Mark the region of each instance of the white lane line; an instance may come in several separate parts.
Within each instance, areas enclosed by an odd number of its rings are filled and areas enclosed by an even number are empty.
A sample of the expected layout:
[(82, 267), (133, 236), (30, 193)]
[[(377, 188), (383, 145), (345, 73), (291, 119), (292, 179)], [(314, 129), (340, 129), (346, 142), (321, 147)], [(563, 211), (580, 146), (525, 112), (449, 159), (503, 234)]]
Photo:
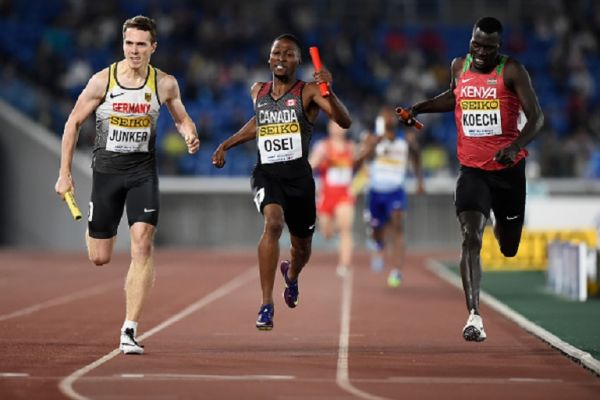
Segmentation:
[[(27, 307), (4, 315), (0, 315), (0, 322), (6, 320), (31, 314), (48, 308), (65, 304), (70, 302), (102, 293), (115, 287), (124, 286), (124, 278), (119, 278), (105, 283), (96, 285), (86, 289), (81, 290), (36, 304)], [(165, 272), (160, 272), (160, 278), (173, 274), (172, 270), (168, 270)]]
[(462, 377), (436, 377), (432, 376), (430, 377), (390, 377), (389, 381), (394, 383), (409, 384), (461, 384), (500, 384), (531, 383), (537, 383), (544, 384), (555, 383), (562, 384), (565, 382), (560, 379), (555, 379), (521, 378), (517, 377), (507, 378), (484, 378)]
[(27, 373), (21, 373), (7, 372), (4, 372), (0, 373), (0, 378), (5, 378), (22, 377), (29, 377), (29, 374)]
[[(139, 338), (140, 341), (150, 337), (164, 329), (185, 318), (195, 312), (230, 293), (257, 277), (256, 271), (256, 267), (248, 269), (245, 273), (240, 275), (193, 303), (189, 306), (143, 334)], [(80, 394), (74, 390), (73, 385), (78, 379), (120, 354), (119, 349), (115, 349), (99, 359), (79, 369), (63, 379), (59, 384), (59, 388), (62, 393), (68, 397), (75, 400), (88, 400), (90, 399)]]
[(122, 374), (117, 376), (120, 376), (121, 378), (130, 379), (142, 379), (147, 375), (143, 374)]
[(349, 378), (349, 365), (348, 361), (351, 311), (353, 278), (353, 270), (348, 270), (343, 279), (342, 293), (341, 316), (340, 332), (339, 337), (336, 384), (345, 391), (361, 399), (370, 400), (386, 400), (386, 398), (377, 396), (363, 391), (352, 385)]
[(221, 375), (199, 374), (121, 374), (117, 377), (128, 379), (140, 379), (163, 380), (198, 380), (221, 381), (268, 381), (294, 380), (297, 377), (289, 375)]
[[(515, 323), (519, 326), (552, 346), (567, 355), (579, 361), (585, 367), (600, 375), (600, 361), (596, 359), (589, 353), (581, 350), (566, 342), (525, 317), (481, 289), (480, 294), (480, 300), (494, 310)], [(430, 259), (427, 262), (428, 269), (447, 282), (462, 290), (462, 284), (460, 278), (451, 272), (440, 262), (436, 260)]]
[[(62, 305), (70, 302), (99, 294), (111, 289), (114, 287), (123, 287), (125, 281), (123, 277), (118, 279), (113, 279), (112, 281), (94, 286), (61, 296), (27, 307), (21, 309), (7, 314), (0, 315), (0, 321), (4, 321), (13, 318), (22, 317), (48, 308)], [(165, 272), (161, 272), (159, 278), (173, 274), (173, 270), (168, 270)]]
[(10, 313), (2, 315), (0, 315), (0, 321), (4, 321), (9, 319), (27, 315), (52, 307), (65, 304), (77, 300), (104, 292), (118, 285), (123, 285), (123, 279), (119, 279), (117, 283), (116, 279), (107, 283), (101, 284), (85, 289), (51, 299), (44, 302), (38, 303)]

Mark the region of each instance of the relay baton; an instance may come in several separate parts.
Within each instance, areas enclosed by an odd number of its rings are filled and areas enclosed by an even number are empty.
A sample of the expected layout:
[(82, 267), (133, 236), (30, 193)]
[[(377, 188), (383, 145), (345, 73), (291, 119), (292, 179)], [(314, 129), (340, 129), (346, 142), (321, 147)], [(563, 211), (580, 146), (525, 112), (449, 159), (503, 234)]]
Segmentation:
[[(410, 115), (408, 111), (398, 106), (395, 110), (396, 114), (406, 123), (410, 117)], [(414, 124), (415, 128), (420, 130), (424, 127), (423, 123), (416, 119), (416, 118), (412, 117), (413, 121), (414, 119)]]
[(74, 194), (72, 190), (68, 190), (70, 191), (66, 192), (64, 197), (70, 211), (75, 221), (81, 220), (82, 216), (81, 212), (75, 200)]
[[(309, 48), (309, 50), (315, 71), (318, 72), (321, 70), (322, 66), (319, 51), (317, 47), (314, 46)], [(321, 95), (324, 97), (329, 97), (330, 93), (327, 83), (323, 82), (319, 85)]]

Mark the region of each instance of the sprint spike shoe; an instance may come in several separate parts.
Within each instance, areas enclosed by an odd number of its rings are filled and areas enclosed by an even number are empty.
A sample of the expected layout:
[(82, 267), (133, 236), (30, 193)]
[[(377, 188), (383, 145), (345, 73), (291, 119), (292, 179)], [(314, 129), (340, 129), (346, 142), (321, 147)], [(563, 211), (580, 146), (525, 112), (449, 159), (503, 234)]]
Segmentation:
[(480, 315), (475, 314), (475, 310), (471, 310), (468, 319), (464, 328), (463, 329), (463, 337), (466, 341), (470, 341), (481, 342), (485, 340), (487, 336), (484, 330), (483, 325), (482, 319)]
[(143, 354), (144, 350), (143, 345), (141, 345), (136, 341), (135, 336), (134, 329), (128, 328), (121, 332), (120, 341), (120, 351), (124, 354)]
[(286, 287), (283, 293), (284, 299), (289, 308), (295, 308), (298, 304), (299, 301), (298, 296), (299, 298), (298, 280), (292, 281), (288, 278), (288, 272), (291, 265), (288, 260), (283, 260), (280, 265), (280, 270), (284, 278), (285, 283)]
[(272, 304), (263, 304), (260, 308), (258, 313), (258, 317), (256, 323), (256, 329), (263, 331), (269, 331), (273, 329), (274, 305)]

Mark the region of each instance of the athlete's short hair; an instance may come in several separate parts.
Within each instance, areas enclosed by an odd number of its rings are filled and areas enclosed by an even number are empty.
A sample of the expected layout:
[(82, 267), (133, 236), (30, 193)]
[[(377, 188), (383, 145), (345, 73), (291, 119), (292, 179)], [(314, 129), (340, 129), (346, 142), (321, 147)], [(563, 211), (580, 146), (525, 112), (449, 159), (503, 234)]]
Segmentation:
[(499, 36), (502, 34), (503, 28), (501, 22), (497, 19), (493, 17), (481, 17), (475, 24), (473, 30), (474, 32), (478, 27), (482, 31), (488, 34), (496, 33), (497, 32)]
[(149, 32), (151, 37), (151, 43), (156, 43), (157, 32), (155, 20), (145, 16), (139, 15), (128, 19), (124, 22), (122, 31), (123, 33), (123, 39), (125, 36), (125, 32), (128, 28), (132, 28), (140, 30)]
[(288, 40), (292, 42), (296, 45), (300, 59), (301, 59), (302, 46), (298, 38), (294, 35), (290, 33), (285, 33), (280, 35), (274, 39), (273, 43), (279, 40)]

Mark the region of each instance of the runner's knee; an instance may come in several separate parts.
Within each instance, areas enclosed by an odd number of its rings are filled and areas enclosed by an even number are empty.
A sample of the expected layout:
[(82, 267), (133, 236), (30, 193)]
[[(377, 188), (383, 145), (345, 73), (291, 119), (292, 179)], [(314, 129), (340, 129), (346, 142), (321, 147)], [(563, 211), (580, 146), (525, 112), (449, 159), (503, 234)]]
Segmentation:
[(152, 253), (152, 242), (149, 240), (142, 240), (138, 241), (132, 242), (132, 246), (131, 251), (134, 258), (146, 259), (150, 257)]
[(309, 258), (311, 254), (311, 245), (312, 244), (308, 243), (303, 245), (295, 247), (294, 248), (295, 255), (297, 258), (306, 262)]
[(269, 217), (271, 218), (265, 218), (265, 225), (264, 229), (266, 234), (271, 235), (276, 237), (280, 237), (283, 231), (284, 227), (284, 223), (283, 219), (279, 218), (275, 218)]
[(96, 253), (88, 252), (88, 256), (90, 261), (97, 266), (101, 266), (109, 263), (111, 259), (111, 257), (108, 253), (108, 255), (103, 255)]
[(465, 223), (462, 227), (463, 244), (463, 248), (472, 251), (480, 251), (482, 246), (482, 240), (483, 232), (476, 227)]

